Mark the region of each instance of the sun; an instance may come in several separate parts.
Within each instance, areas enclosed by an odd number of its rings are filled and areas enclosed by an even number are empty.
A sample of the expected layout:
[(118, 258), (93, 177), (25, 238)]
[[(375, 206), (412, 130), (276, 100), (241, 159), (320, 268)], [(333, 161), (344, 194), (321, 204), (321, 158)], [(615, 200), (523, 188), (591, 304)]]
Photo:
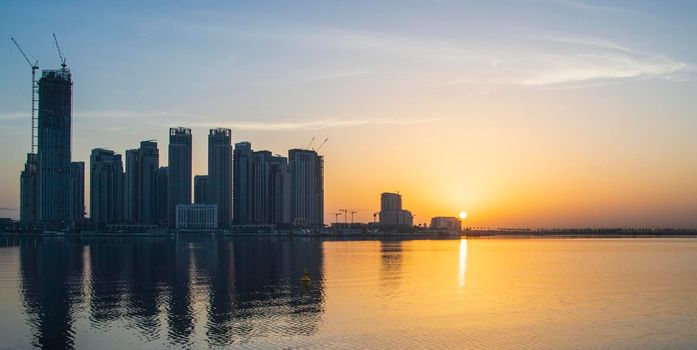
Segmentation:
[(462, 210), (459, 214), (460, 219), (466, 219), (468, 216), (467, 212), (463, 211)]

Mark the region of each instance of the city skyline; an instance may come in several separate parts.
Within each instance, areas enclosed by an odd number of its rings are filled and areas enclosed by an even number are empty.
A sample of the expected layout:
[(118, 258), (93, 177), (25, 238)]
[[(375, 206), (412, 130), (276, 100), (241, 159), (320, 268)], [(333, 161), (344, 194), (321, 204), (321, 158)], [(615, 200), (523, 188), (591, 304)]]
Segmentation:
[[(20, 18), (37, 7), (29, 2), (6, 7), (0, 30), (16, 37), (27, 53), (38, 58), (41, 69), (56, 69), (59, 65), (49, 33), (57, 32), (74, 79), (72, 161), (89, 161), (91, 149), (104, 148), (123, 155), (142, 140), (157, 139), (161, 166), (166, 165), (168, 127), (192, 128), (193, 176), (207, 174), (206, 131), (215, 127), (232, 128), (232, 145), (245, 140), (273, 152), (306, 146), (312, 137), (331, 139), (325, 147), (325, 223), (334, 222), (331, 212), (339, 208), (362, 208), (355, 220), (369, 222), (379, 206), (379, 193), (398, 191), (405, 195), (405, 206), (415, 213), (414, 223), (428, 223), (431, 217), (469, 212), (464, 226), (553, 227), (568, 226), (697, 227), (697, 158), (694, 154), (697, 106), (693, 98), (696, 48), (680, 46), (681, 38), (693, 37), (697, 30), (687, 14), (696, 9), (693, 3), (674, 2), (669, 6), (619, 1), (610, 4), (588, 1), (501, 1), (479, 6), (444, 1), (433, 4), (360, 3), (352, 10), (332, 1), (319, 5), (312, 14), (302, 12), (303, 4), (283, 15), (263, 4), (230, 6), (213, 3), (194, 12), (183, 3), (161, 12), (165, 6), (154, 2), (138, 12), (113, 8), (114, 16), (101, 22), (87, 16), (91, 5), (49, 4), (46, 13), (76, 12), (75, 18), (59, 20), (32, 14), (45, 21), (29, 30)], [(19, 176), (29, 151), (29, 68), (9, 41), (0, 54), (6, 79), (0, 86), (0, 143), (3, 165), (0, 175), (0, 208), (19, 208)], [(366, 16), (353, 25), (349, 20), (358, 10)], [(19, 211), (0, 211), (0, 216), (19, 217)]]

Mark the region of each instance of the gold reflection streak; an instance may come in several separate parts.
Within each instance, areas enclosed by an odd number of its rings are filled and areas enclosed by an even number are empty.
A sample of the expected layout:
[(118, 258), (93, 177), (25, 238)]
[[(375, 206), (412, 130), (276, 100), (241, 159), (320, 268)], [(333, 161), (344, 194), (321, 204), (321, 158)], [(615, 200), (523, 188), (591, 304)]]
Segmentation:
[(467, 239), (460, 239), (459, 260), (459, 271), (458, 275), (459, 287), (462, 288), (465, 286), (466, 275), (467, 263)]

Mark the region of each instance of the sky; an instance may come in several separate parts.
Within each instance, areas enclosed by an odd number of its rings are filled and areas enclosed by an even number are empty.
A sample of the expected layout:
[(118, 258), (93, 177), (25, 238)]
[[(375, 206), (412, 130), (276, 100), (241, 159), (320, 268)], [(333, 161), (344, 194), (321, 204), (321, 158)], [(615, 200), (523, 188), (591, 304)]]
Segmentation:
[(455, 216), (462, 211), (469, 213), (465, 227), (697, 227), (697, 1), (492, 0), (488, 1), (409, 0), (389, 1), (152, 1), (105, 2), (83, 1), (7, 1), (0, 5), (0, 63), (0, 217), (19, 217), (19, 175), (30, 147), (30, 68), (9, 39), (13, 36), (42, 69), (58, 69), (60, 62), (50, 34), (55, 32), (73, 75), (73, 159), (87, 161), (92, 148), (103, 147), (122, 153), (146, 139), (158, 140), (161, 166), (167, 163), (167, 127), (192, 127), (195, 175), (207, 173), (207, 129), (215, 127), (231, 127), (234, 142), (250, 141), (254, 149), (286, 154), (289, 148), (306, 147), (312, 138), (329, 139), (320, 152), (325, 158), (325, 222), (333, 222), (338, 208), (356, 209), (356, 221), (371, 221), (379, 206), (379, 193), (399, 191), (417, 223), (428, 223), (433, 216)]

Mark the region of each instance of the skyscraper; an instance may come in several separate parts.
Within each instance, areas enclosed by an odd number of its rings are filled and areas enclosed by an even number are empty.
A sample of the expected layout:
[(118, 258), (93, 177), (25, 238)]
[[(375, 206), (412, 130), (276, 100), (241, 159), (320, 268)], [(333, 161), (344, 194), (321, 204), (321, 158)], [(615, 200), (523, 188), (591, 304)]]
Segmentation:
[(218, 209), (219, 228), (224, 228), (229, 226), (231, 222), (232, 207), (232, 155), (231, 130), (224, 128), (218, 128), (209, 130), (208, 145), (208, 174), (211, 197), (210, 198), (211, 204), (216, 204)]
[(240, 142), (235, 144), (233, 159), (233, 222), (237, 225), (264, 224), (288, 224), (291, 220), (291, 203), (290, 188), (291, 180), (290, 171), (286, 157), (272, 155), (271, 151), (253, 151), (250, 142)]
[(252, 192), (252, 218), (254, 223), (261, 224), (268, 224), (273, 223), (270, 216), (271, 208), (271, 202), (272, 198), (270, 190), (271, 180), (271, 168), (273, 156), (270, 151), (257, 151), (253, 152), (252, 175), (252, 182), (251, 186)]
[(318, 155), (315, 151), (299, 149), (291, 149), (289, 152), (289, 162), (291, 173), (291, 202), (292, 222), (298, 225), (323, 226), (324, 219), (323, 198), (324, 200), (323, 181), (323, 157)]
[(157, 223), (162, 226), (172, 225), (168, 218), (169, 179), (169, 167), (165, 166), (158, 169), (157, 176), (157, 207), (156, 211)]
[(25, 167), (20, 176), (20, 222), (27, 224), (32, 224), (38, 222), (38, 158), (36, 153), (28, 153)]
[(122, 157), (110, 150), (97, 148), (92, 150), (90, 158), (90, 216), (93, 225), (100, 226), (122, 222), (124, 218), (124, 177)]
[(192, 140), (191, 129), (180, 127), (169, 129), (168, 175), (167, 216), (169, 225), (174, 227), (176, 212), (176, 206), (179, 204), (191, 204), (192, 180)]
[(159, 166), (159, 152), (156, 141), (151, 140), (149, 141), (142, 141), (139, 149), (126, 150), (126, 175), (127, 189), (126, 193), (127, 205), (127, 218), (130, 222), (142, 224), (157, 224), (157, 178)]
[(270, 170), (269, 193), (270, 197), (269, 210), (269, 217), (272, 224), (281, 225), (291, 223), (291, 174), (289, 165), (286, 157), (278, 156), (273, 156), (271, 162)]
[(81, 161), (79, 162), (71, 162), (70, 175), (70, 195), (71, 193), (70, 216), (72, 222), (80, 222), (84, 220), (85, 216), (85, 212), (84, 193), (85, 193), (84, 186), (85, 163)]
[(70, 71), (64, 68), (59, 70), (44, 70), (38, 83), (39, 89), (38, 130), (38, 158), (39, 180), (38, 190), (39, 196), (39, 220), (46, 223), (63, 224), (71, 221), (71, 132), (72, 110), (72, 83)]
[(249, 142), (240, 142), (235, 144), (233, 159), (233, 222), (237, 225), (244, 225), (254, 223), (253, 210), (253, 159), (254, 161), (253, 151)]
[(194, 204), (210, 204), (210, 196), (209, 179), (207, 175), (196, 175), (194, 178)]

